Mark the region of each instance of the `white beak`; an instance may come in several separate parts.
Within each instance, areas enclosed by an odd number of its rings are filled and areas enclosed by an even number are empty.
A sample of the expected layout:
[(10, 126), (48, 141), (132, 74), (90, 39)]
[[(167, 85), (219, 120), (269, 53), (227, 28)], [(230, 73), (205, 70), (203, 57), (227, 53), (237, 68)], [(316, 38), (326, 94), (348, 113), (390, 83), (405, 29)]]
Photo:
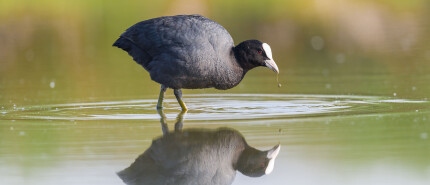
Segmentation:
[(279, 73), (279, 70), (277, 65), (273, 59), (269, 59), (271, 60), (265, 60), (265, 65), (269, 68), (273, 70), (274, 72)]
[(274, 167), (275, 160), (280, 151), (281, 146), (279, 145), (276, 146), (272, 149), (268, 151), (267, 158), (270, 159), (270, 160), (265, 171), (266, 176), (267, 175), (271, 173), (273, 171)]
[(267, 67), (271, 69), (275, 72), (279, 74), (279, 70), (278, 67), (273, 59), (272, 54), (271, 48), (270, 47), (267, 43), (263, 43), (262, 46), (266, 54), (269, 59), (270, 60), (265, 60), (265, 64)]

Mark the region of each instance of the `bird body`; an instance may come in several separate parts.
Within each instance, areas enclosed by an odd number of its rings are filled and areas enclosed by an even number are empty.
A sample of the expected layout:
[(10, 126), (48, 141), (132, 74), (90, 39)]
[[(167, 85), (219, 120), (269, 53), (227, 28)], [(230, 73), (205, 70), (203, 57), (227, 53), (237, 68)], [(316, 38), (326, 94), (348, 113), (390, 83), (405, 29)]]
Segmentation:
[(128, 185), (196, 185), (224, 185), (231, 184), (235, 178), (236, 170), (240, 170), (243, 174), (251, 176), (259, 176), (270, 173), (265, 169), (274, 167), (270, 166), (278, 154), (280, 149), (279, 145), (268, 151), (260, 151), (249, 146), (243, 137), (238, 131), (227, 128), (221, 128), (216, 130), (202, 129), (189, 129), (177, 132), (169, 133), (161, 137), (154, 140), (149, 148), (142, 154), (126, 169), (118, 173), (121, 179)]
[(241, 81), (244, 72), (237, 62), (232, 62), (234, 57), (232, 50), (234, 46), (233, 40), (227, 31), (220, 25), (213, 21), (202, 16), (194, 15), (191, 16), (182, 15), (178, 16), (169, 16), (152, 19), (140, 22), (129, 28), (114, 45), (139, 51), (139, 57), (134, 57), (135, 61), (141, 65), (150, 73), (151, 79), (169, 88), (180, 89), (180, 88), (189, 89), (207, 88), (228, 89), (234, 87)]
[[(234, 47), (233, 40), (227, 30), (219, 24), (214, 21), (199, 15), (178, 15), (176, 16), (170, 16), (160, 17), (143, 21), (136, 24), (127, 29), (113, 45), (122, 49), (128, 52), (138, 64), (142, 65), (149, 73), (152, 80), (162, 85), (159, 101), (157, 108), (161, 108), (160, 101), (166, 88), (171, 88), (178, 91), (181, 95), (180, 89), (196, 89), (205, 88), (228, 89), (232, 88), (240, 83), (247, 71), (258, 66), (266, 66), (278, 73), (278, 68), (272, 58), (270, 47), (266, 44), (256, 40), (251, 40), (245, 41)], [(181, 96), (177, 96), (178, 101), (180, 102)], [(184, 110), (185, 104), (181, 105)]]
[[(119, 176), (129, 185), (139, 184), (143, 185), (146, 184), (150, 185), (165, 184), (179, 185), (196, 184), (194, 185), (207, 184), (231, 184), (235, 176), (236, 172), (232, 165), (233, 158), (235, 154), (244, 149), (244, 146), (233, 146), (230, 148), (227, 146), (235, 144), (241, 144), (236, 135), (223, 131), (216, 133), (227, 137), (226, 138), (216, 137), (215, 132), (202, 132), (186, 131), (182, 133), (179, 132), (171, 133), (153, 141), (151, 146), (140, 156), (136, 160), (131, 166), (123, 171), (119, 172)], [(231, 143), (222, 142), (221, 139), (227, 141), (231, 141)]]

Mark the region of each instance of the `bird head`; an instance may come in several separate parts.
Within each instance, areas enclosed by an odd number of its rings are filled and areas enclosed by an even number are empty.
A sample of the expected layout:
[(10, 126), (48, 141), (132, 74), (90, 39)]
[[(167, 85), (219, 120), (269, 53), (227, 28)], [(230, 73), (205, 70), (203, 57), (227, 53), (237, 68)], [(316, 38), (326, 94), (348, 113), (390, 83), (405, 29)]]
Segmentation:
[(271, 47), (266, 43), (256, 40), (248, 40), (241, 43), (237, 46), (235, 48), (235, 53), (236, 57), (242, 65), (245, 68), (249, 70), (255, 67), (262, 66), (267, 67), (277, 73), (279, 73), (279, 69), (278, 69), (277, 65), (273, 59), (272, 54)]
[(244, 150), (240, 156), (238, 161), (237, 168), (242, 174), (253, 177), (257, 177), (267, 174), (265, 175), (269, 174), (273, 171), (275, 160), (276, 158), (279, 153), (281, 147), (279, 144), (267, 151), (260, 151), (254, 148), (250, 147), (249, 147)]

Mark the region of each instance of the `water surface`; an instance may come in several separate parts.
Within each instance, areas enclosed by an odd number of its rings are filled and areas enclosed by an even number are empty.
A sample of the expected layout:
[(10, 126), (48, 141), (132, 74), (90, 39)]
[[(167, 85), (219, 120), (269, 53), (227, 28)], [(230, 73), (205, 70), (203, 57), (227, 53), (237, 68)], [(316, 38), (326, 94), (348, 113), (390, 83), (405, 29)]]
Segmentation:
[[(430, 185), (430, 45), (429, 2), (425, 0), (403, 1), (356, 1), (352, 0), (296, 1), (250, 1), (246, 3), (231, 0), (201, 1), (178, 0), (174, 1), (90, 1), (86, 0), (64, 1), (29, 1), (1, 0), (0, 8), (0, 184), (12, 185), (33, 184), (87, 184), (96, 185), (123, 184), (115, 173), (130, 165), (138, 155), (147, 149), (153, 140), (162, 134), (160, 118), (155, 108), (160, 86), (149, 78), (148, 73), (124, 52), (111, 46), (121, 33), (132, 24), (147, 19), (166, 15), (199, 13), (219, 22), (230, 32), (236, 44), (246, 39), (258, 39), (271, 45), (274, 59), (280, 69), (279, 80), (283, 87), (277, 88), (276, 76), (271, 70), (261, 67), (249, 71), (239, 85), (226, 91), (211, 89), (183, 90), (185, 102), (190, 110), (184, 117), (184, 129), (197, 128), (215, 129), (221, 127), (230, 127), (242, 133), (250, 145), (262, 149), (268, 149), (279, 143), (283, 145), (272, 174), (258, 178), (251, 178), (238, 174), (234, 184), (357, 185), (403, 184)], [(166, 121), (172, 131), (180, 108), (169, 89), (165, 106)]]
[[(332, 95), (238, 94), (217, 94), (191, 95), (184, 96), (190, 111), (184, 115), (184, 128), (211, 128), (228, 127), (236, 129), (244, 135), (250, 145), (263, 150), (268, 149), (279, 143), (283, 146), (272, 174), (259, 178), (252, 178), (244, 176), (239, 173), (234, 184), (259, 184), (263, 183), (282, 184), (285, 179), (295, 184), (308, 184), (317, 180), (322, 184), (373, 184), (380, 182), (391, 184), (400, 184), (404, 183), (421, 184), (429, 181), (430, 170), (429, 147), (429, 101), (374, 96)], [(1, 165), (0, 170), (1, 178), (6, 180), (6, 184), (45, 184), (61, 182), (63, 184), (122, 184), (114, 173), (126, 167), (151, 144), (151, 140), (162, 135), (160, 116), (154, 108), (156, 103), (155, 99), (132, 100), (42, 105), (36, 105), (3, 109), (0, 115), (3, 137), (0, 147)], [(179, 106), (171, 95), (167, 100), (165, 111), (168, 125), (172, 129), (179, 111)], [(393, 176), (393, 172), (402, 176)]]

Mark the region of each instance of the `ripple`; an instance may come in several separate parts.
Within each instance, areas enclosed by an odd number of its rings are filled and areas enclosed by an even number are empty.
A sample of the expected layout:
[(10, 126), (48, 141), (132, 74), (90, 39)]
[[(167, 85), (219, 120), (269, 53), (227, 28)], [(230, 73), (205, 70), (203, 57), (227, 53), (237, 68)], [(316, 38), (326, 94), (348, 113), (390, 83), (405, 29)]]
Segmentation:
[[(307, 95), (263, 94), (205, 94), (203, 95), (188, 95), (183, 98), (189, 108), (189, 112), (185, 115), (187, 120), (226, 120), (249, 119), (286, 118), (350, 115), (371, 114), (381, 113), (415, 111), (428, 101), (386, 98), (388, 97), (370, 96), (336, 95)], [(2, 112), (3, 118), (12, 119), (71, 120), (116, 120), (139, 119), (160, 119), (155, 109), (156, 99), (149, 100), (134, 100), (62, 104), (24, 107)], [(176, 117), (179, 107), (174, 97), (170, 96), (165, 101), (165, 112), (168, 117)]]

